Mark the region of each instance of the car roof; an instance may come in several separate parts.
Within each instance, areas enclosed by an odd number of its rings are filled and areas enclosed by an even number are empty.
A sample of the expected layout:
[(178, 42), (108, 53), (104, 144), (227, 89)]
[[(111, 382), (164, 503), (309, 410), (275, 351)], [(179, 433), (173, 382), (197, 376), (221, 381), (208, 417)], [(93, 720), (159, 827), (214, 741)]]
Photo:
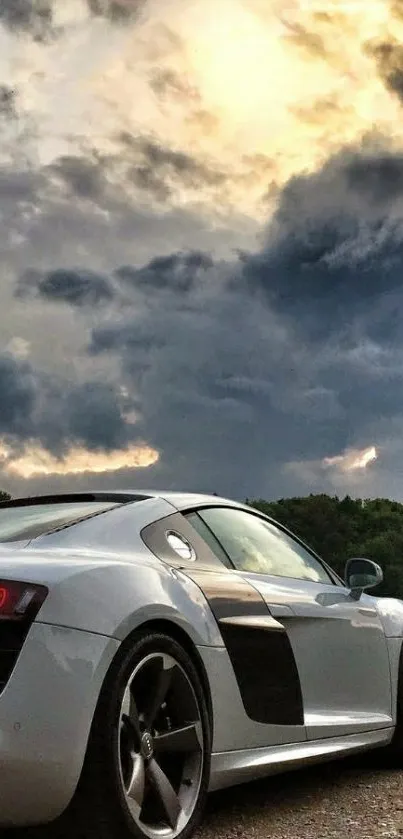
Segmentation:
[[(90, 491), (78, 493), (56, 493), (45, 496), (34, 496), (27, 498), (18, 498), (0, 503), (0, 508), (27, 504), (44, 503), (53, 503), (58, 501), (73, 502), (96, 501), (115, 502), (119, 505), (141, 502), (143, 503), (138, 505), (144, 509), (143, 505), (151, 504), (156, 501), (164, 502), (177, 511), (190, 510), (204, 506), (227, 506), (251, 512), (251, 508), (247, 504), (213, 494), (205, 494), (188, 492), (124, 489), (117, 489), (104, 491)], [(270, 521), (298, 542), (318, 559), (323, 562), (319, 556), (297, 536), (285, 526), (275, 521), (272, 517), (264, 515), (265, 520)], [(331, 573), (331, 575), (341, 582), (333, 570), (326, 566)], [(255, 510), (254, 514), (263, 515)], [(165, 508), (164, 515), (169, 514)]]
[(242, 508), (246, 508), (245, 504), (213, 494), (204, 494), (187, 492), (147, 490), (116, 489), (111, 490), (64, 493), (57, 493), (25, 497), (17, 497), (0, 503), (1, 508), (50, 503), (59, 503), (102, 501), (106, 502), (127, 503), (159, 498), (166, 501), (178, 510), (201, 506), (216, 505), (234, 506)]
[[(193, 507), (212, 505), (226, 505), (241, 507), (247, 506), (232, 499), (230, 499), (213, 494), (196, 493), (175, 491), (148, 491), (144, 490), (139, 494), (153, 498), (160, 498), (166, 501), (179, 510), (186, 509)], [(134, 491), (133, 491), (133, 496), (139, 493)]]

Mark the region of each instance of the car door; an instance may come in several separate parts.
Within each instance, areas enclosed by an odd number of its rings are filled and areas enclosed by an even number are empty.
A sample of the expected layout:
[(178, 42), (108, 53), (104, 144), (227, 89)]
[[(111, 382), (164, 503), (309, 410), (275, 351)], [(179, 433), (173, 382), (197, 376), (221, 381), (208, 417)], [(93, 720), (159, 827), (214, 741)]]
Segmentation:
[(211, 695), (215, 716), (213, 748), (217, 752), (238, 751), (305, 743), (307, 739), (299, 677), (290, 643), (283, 626), (271, 616), (264, 599), (253, 585), (234, 572), (231, 562), (209, 529), (196, 514), (194, 526), (186, 520), (186, 509), (183, 515), (178, 512), (152, 522), (141, 531), (141, 537), (151, 552), (168, 564), (175, 579), (180, 583), (175, 602), (180, 609), (182, 586), (187, 597), (194, 601), (195, 613), (200, 621), (200, 610), (205, 612), (206, 633), (213, 615), (222, 638), (215, 643), (198, 648), (210, 679)]
[[(308, 739), (312, 739), (356, 733), (392, 725), (390, 672), (387, 645), (374, 600), (366, 595), (357, 600), (317, 557), (285, 530), (259, 514), (238, 508), (216, 506), (198, 509), (197, 516), (207, 526), (228, 556), (234, 567), (234, 573), (249, 581), (264, 598), (272, 615), (285, 627), (293, 650), (301, 684), (305, 722)], [(193, 513), (193, 526), (197, 525)]]

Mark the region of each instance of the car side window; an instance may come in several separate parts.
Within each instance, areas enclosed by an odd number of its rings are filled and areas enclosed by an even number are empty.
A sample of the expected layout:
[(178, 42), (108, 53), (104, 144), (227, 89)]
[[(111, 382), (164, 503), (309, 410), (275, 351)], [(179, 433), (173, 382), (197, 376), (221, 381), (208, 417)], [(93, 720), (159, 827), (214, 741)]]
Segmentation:
[(236, 569), (246, 571), (276, 576), (293, 578), (328, 584), (334, 583), (324, 566), (305, 548), (280, 528), (268, 521), (242, 510), (223, 507), (213, 507), (199, 510), (198, 514), (228, 555)]
[(186, 516), (187, 520), (198, 533), (200, 537), (204, 540), (218, 560), (220, 560), (226, 567), (233, 568), (232, 564), (228, 556), (221, 546), (208, 526), (196, 512), (192, 512)]

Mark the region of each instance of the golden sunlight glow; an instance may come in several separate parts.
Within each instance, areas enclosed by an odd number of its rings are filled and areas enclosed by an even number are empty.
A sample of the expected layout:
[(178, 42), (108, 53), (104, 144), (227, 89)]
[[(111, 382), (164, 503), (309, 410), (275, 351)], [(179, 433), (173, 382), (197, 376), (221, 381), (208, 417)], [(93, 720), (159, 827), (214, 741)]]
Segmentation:
[(157, 462), (159, 458), (158, 452), (147, 446), (130, 446), (125, 449), (108, 452), (92, 452), (78, 446), (72, 447), (63, 457), (57, 458), (39, 444), (32, 442), (26, 446), (24, 452), (16, 454), (5, 444), (0, 442), (0, 467), (4, 473), (26, 479), (36, 476), (67, 475), (76, 475), (88, 472), (95, 473), (113, 472), (124, 469), (143, 468), (150, 466)]
[[(193, 205), (208, 214), (243, 213), (258, 221), (268, 218), (267, 189), (272, 183), (281, 187), (292, 175), (316, 169), (332, 154), (348, 143), (359, 144), (364, 136), (375, 133), (403, 150), (403, 124), (398, 97), (388, 90), (381, 77), (376, 47), (383, 43), (403, 44), (403, 18), (394, 17), (386, 0), (276, 0), (148, 0), (143, 15), (123, 27), (112, 27), (100, 18), (95, 26), (84, 0), (55, 0), (55, 20), (63, 25), (57, 43), (28, 45), (13, 56), (13, 77), (19, 92), (20, 109), (30, 125), (34, 119), (37, 133), (26, 132), (27, 151), (47, 164), (60, 154), (83, 151), (83, 145), (95, 155), (113, 155), (114, 163), (108, 173), (112, 182), (142, 201), (158, 201), (158, 197), (138, 188), (126, 174), (133, 148), (123, 148), (118, 138), (122, 131), (133, 138), (148, 137), (165, 148), (187, 153), (196, 163), (223, 174), (222, 180), (173, 177), (168, 201), (175, 205)], [(9, 73), (6, 57), (0, 54), (0, 76)]]
[(189, 16), (190, 26), (187, 51), (189, 63), (193, 68), (203, 96), (208, 104), (219, 111), (226, 118), (230, 118), (233, 127), (246, 121), (260, 122), (263, 116), (267, 118), (266, 110), (271, 98), (280, 96), (283, 100), (287, 98), (287, 91), (271, 85), (273, 66), (277, 65), (279, 70), (287, 70), (279, 41), (279, 25), (270, 29), (261, 25), (260, 19), (237, 0), (222, 0), (218, 3), (208, 1), (196, 7), (194, 16)]
[(340, 455), (332, 457), (324, 458), (323, 463), (323, 467), (335, 467), (344, 472), (352, 472), (356, 470), (362, 470), (378, 458), (378, 454), (374, 445), (364, 450), (348, 450), (344, 453)]
[(394, 36), (403, 40), (402, 22), (392, 18), (385, 0), (371, 0), (362, 14), (362, 3), (333, 2), (320, 4), (306, 0), (268, 2), (264, 0), (190, 0), (186, 4), (177, 0), (150, 0), (148, 18), (136, 25), (121, 45), (120, 54), (114, 54), (86, 80), (86, 90), (97, 110), (95, 146), (100, 143), (100, 126), (116, 125), (134, 136), (147, 134), (166, 147), (181, 150), (205, 165), (207, 161), (228, 174), (225, 184), (176, 185), (172, 201), (193, 203), (214, 212), (226, 206), (259, 219), (268, 215), (266, 192), (271, 181), (280, 186), (294, 174), (317, 168), (328, 156), (347, 143), (359, 143), (364, 135), (374, 131), (385, 134), (391, 142), (403, 148), (403, 126), (398, 99), (384, 87), (375, 58), (368, 46)]

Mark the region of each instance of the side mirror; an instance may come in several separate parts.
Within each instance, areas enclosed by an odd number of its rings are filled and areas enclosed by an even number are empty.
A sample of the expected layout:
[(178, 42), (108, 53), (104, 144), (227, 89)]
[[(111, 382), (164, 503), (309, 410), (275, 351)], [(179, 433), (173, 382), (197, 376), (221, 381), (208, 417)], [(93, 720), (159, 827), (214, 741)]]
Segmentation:
[(380, 584), (383, 580), (383, 572), (380, 566), (370, 560), (363, 558), (353, 558), (347, 561), (345, 569), (345, 585), (359, 598), (362, 592), (366, 589), (372, 588)]

